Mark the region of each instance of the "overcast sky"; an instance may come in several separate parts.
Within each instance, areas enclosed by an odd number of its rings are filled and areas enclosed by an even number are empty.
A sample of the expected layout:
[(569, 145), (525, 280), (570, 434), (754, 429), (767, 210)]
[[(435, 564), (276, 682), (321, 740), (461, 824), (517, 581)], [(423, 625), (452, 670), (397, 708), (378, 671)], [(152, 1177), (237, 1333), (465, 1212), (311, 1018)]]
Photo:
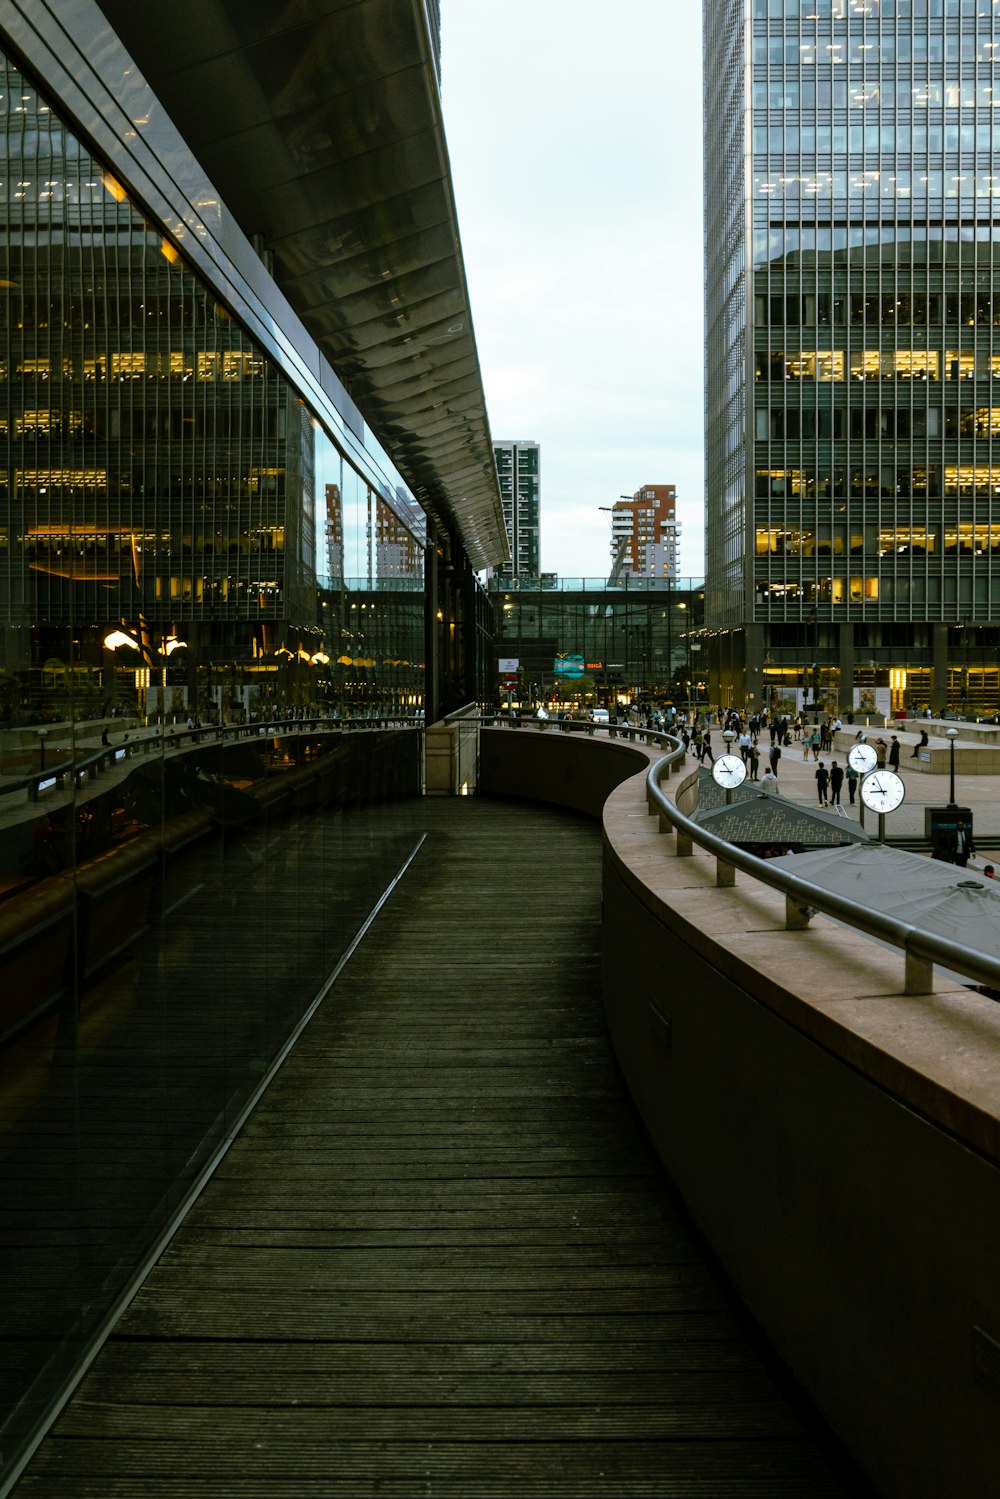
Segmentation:
[(542, 568), (566, 576), (606, 574), (609, 557), (610, 519), (598, 510), (647, 483), (676, 483), (683, 529), (680, 570), (687, 575), (703, 572), (703, 374), (700, 5), (640, 0), (443, 0), (443, 80), (445, 119), (476, 334), (492, 431), (496, 439), (535, 439), (541, 444)]

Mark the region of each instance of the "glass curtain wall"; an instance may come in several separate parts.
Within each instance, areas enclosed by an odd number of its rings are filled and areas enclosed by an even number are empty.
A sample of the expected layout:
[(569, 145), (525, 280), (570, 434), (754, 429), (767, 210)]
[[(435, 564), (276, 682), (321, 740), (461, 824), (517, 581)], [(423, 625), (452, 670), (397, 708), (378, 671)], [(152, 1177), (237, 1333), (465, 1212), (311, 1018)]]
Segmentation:
[(502, 701), (533, 703), (552, 700), (589, 706), (636, 700), (679, 703), (693, 696), (689, 686), (700, 679), (704, 593), (702, 588), (672, 589), (661, 586), (656, 590), (579, 593), (569, 590), (528, 592), (496, 590), (493, 595), (502, 618), (497, 648), (500, 659), (517, 659), (517, 671), (500, 673)]
[(747, 553), (753, 588), (751, 617), (759, 621), (986, 620), (995, 614), (1000, 542), (1000, 488), (991, 444), (1000, 436), (1000, 287), (994, 197), (1000, 189), (1000, 92), (995, 89), (994, 51), (1000, 40), (996, 8), (969, 0), (908, 0), (904, 3), (753, 0), (751, 103), (754, 285), (750, 494), (754, 520)]
[(423, 686), (423, 517), (396, 475), (354, 468), (291, 386), (23, 73), (0, 57), (0, 219), (6, 335), (0, 368), (0, 884), (0, 1141), (6, 1184), (0, 1215), (0, 1453), (9, 1462), (336, 964), (417, 838), (410, 824), (421, 782), (417, 730), (339, 732), (334, 719), (417, 710)]

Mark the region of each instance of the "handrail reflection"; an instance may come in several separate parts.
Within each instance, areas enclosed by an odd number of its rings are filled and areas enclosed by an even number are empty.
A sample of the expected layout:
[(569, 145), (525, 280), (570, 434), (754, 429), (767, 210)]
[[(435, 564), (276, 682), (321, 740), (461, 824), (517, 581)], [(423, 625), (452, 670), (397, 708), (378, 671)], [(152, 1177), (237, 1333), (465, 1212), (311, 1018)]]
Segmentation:
[(0, 796), (26, 792), (30, 801), (37, 801), (41, 791), (72, 777), (77, 784), (86, 776), (93, 778), (103, 769), (122, 760), (162, 750), (174, 750), (202, 743), (222, 744), (264, 737), (285, 737), (292, 733), (340, 732), (392, 728), (424, 728), (424, 719), (385, 715), (358, 719), (334, 719), (327, 717), (284, 719), (218, 727), (213, 726), (189, 729), (157, 728), (143, 735), (126, 733), (119, 743), (105, 746), (85, 756), (66, 759), (45, 768), (0, 784)]

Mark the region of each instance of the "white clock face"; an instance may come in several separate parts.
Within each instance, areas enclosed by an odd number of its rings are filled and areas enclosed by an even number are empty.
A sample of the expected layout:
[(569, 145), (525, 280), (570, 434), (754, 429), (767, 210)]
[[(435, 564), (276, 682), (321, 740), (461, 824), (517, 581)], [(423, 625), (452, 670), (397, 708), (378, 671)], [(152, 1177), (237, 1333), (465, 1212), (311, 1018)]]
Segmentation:
[(714, 761), (712, 768), (712, 775), (717, 784), (725, 788), (732, 788), (741, 784), (747, 776), (746, 766), (740, 757), (728, 754), (723, 754)]
[(861, 781), (860, 792), (862, 800), (869, 809), (881, 814), (891, 812), (900, 806), (905, 796), (905, 787), (902, 778), (892, 771), (872, 771)]
[(862, 777), (874, 769), (877, 763), (877, 754), (874, 747), (864, 742), (857, 742), (851, 748), (848, 754), (848, 762)]

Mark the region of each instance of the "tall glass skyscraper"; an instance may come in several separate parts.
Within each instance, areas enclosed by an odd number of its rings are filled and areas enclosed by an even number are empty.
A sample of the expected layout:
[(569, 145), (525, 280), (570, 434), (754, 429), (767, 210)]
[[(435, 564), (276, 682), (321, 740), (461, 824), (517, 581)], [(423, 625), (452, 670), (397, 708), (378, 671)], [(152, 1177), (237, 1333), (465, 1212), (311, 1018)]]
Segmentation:
[(995, 286), (994, 192), (1000, 193), (1000, 87), (995, 86), (996, 8), (986, 0), (726, 0), (705, 4), (708, 619), (720, 628), (715, 659), (719, 695), (736, 701), (745, 684), (755, 703), (818, 701), (842, 711), (878, 692), (880, 705), (997, 707), (997, 634), (987, 625), (1000, 611), (1000, 466), (994, 469), (992, 443), (1000, 438), (1000, 278)]
[(539, 507), (540, 451), (539, 444), (531, 440), (496, 440), (493, 445), (509, 549), (509, 561), (495, 569), (495, 576), (538, 580), (540, 571), (540, 520)]

